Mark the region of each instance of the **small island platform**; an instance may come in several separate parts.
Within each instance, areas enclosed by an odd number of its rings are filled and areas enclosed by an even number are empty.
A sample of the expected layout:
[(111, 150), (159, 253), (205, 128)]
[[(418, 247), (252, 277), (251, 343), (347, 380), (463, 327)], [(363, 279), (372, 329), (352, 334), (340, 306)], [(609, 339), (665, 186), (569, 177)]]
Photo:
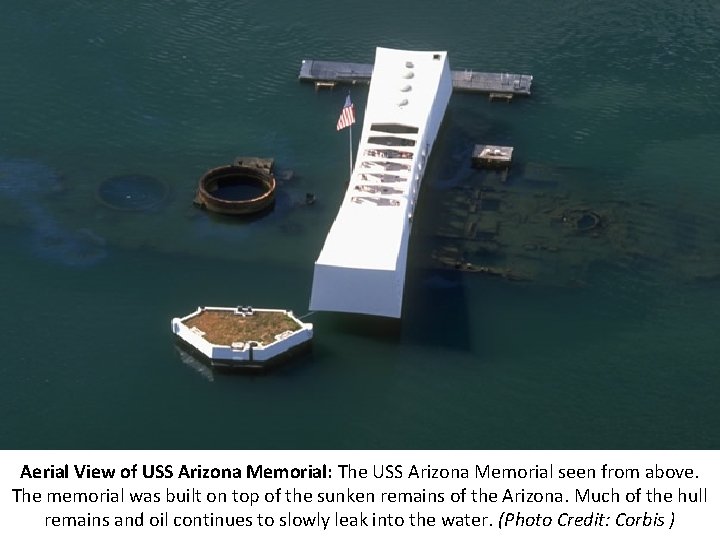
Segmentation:
[(262, 368), (270, 366), (310, 346), (313, 335), (313, 325), (302, 321), (293, 315), (292, 311), (273, 309), (254, 309), (250, 307), (198, 307), (194, 312), (184, 317), (172, 319), (172, 330), (181, 344), (204, 360), (209, 361), (212, 366), (242, 368)]
[(488, 168), (508, 168), (512, 160), (513, 147), (490, 145), (481, 145), (479, 144), (474, 146), (472, 157), (472, 163), (474, 167), (479, 168), (487, 167)]

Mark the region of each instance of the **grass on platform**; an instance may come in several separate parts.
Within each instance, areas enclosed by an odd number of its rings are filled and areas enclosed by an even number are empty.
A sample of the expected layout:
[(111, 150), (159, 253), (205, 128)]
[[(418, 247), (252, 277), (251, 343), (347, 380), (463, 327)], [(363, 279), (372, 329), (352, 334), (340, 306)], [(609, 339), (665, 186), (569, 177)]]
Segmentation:
[(275, 336), (288, 330), (293, 331), (300, 329), (300, 325), (282, 312), (271, 312), (255, 311), (253, 315), (245, 317), (236, 314), (232, 311), (216, 310), (205, 310), (194, 317), (185, 321), (185, 325), (190, 328), (195, 327), (204, 332), (206, 340), (217, 345), (230, 345), (235, 342), (255, 341), (265, 345), (275, 341)]

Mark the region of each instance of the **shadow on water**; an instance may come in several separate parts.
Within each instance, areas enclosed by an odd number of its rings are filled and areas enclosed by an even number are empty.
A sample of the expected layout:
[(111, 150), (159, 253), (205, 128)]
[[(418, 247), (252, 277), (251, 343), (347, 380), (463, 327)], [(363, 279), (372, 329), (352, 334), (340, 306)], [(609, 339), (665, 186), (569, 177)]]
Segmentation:
[(471, 160), (472, 148), (464, 138), (460, 141), (451, 136), (453, 117), (450, 110), (441, 127), (433, 152), (428, 161), (426, 173), (416, 210), (409, 248), (405, 284), (402, 327), (403, 341), (413, 344), (434, 346), (457, 350), (470, 350), (471, 343), (467, 321), (467, 308), (462, 274), (455, 271), (429, 267), (427, 262), (433, 249), (433, 234), (429, 232), (435, 229), (437, 216), (434, 211), (434, 199), (465, 183), (472, 170), (469, 165)]
[(468, 308), (466, 300), (462, 273), (451, 270), (412, 268), (407, 273), (403, 322), (403, 339), (409, 343), (465, 351), (471, 350), (471, 342), (467, 320)]
[(313, 320), (317, 327), (322, 327), (326, 333), (350, 335), (365, 338), (369, 338), (385, 344), (395, 344), (400, 341), (402, 326), (400, 320), (391, 318), (349, 313), (323, 313), (314, 313)]
[(182, 364), (198, 374), (209, 382), (214, 382), (221, 378), (237, 377), (250, 378), (257, 378), (270, 376), (275, 377), (291, 377), (301, 370), (307, 369), (308, 364), (313, 361), (313, 349), (310, 347), (266, 367), (260, 368), (236, 368), (224, 366), (211, 366), (208, 360), (203, 358), (201, 354), (185, 344), (175, 343), (174, 347), (176, 355)]

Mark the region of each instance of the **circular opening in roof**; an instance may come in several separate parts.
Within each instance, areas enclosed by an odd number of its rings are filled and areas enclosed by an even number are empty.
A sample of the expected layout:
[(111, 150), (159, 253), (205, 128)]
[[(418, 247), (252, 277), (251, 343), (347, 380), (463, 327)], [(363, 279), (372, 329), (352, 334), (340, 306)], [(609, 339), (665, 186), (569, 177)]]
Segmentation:
[(405, 85), (401, 87), (401, 89), (402, 92), (409, 92), (412, 88), (412, 86), (408, 84)]
[(407, 79), (411, 79), (414, 77), (414, 73), (412, 70), (408, 70), (404, 72), (403, 77), (403, 78)]
[(165, 183), (152, 176), (140, 174), (130, 174), (111, 177), (103, 181), (100, 185), (97, 192), (99, 200), (107, 206), (116, 210), (131, 211), (148, 211), (156, 208), (164, 202), (167, 196), (168, 188)]

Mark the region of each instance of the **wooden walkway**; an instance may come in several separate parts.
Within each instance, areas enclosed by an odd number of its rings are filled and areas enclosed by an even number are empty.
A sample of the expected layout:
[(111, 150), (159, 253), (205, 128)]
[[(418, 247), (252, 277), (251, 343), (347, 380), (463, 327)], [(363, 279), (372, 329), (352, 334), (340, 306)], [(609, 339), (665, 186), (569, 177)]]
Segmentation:
[[(516, 95), (530, 95), (533, 76), (507, 73), (486, 73), (469, 70), (452, 71), (453, 89), (461, 91), (484, 93), (498, 93)], [(319, 83), (369, 83), (372, 75), (373, 64), (309, 60), (302, 60), (299, 76), (299, 80)]]

